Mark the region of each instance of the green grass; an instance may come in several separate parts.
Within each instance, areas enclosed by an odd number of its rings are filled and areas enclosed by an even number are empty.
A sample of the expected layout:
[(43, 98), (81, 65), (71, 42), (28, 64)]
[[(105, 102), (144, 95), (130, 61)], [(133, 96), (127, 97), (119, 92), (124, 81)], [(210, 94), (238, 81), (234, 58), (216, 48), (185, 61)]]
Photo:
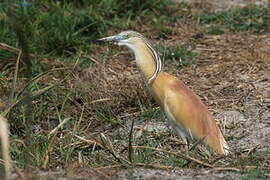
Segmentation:
[(142, 112), (139, 118), (143, 120), (144, 119), (154, 119), (156, 121), (165, 121), (165, 117), (163, 112), (162, 112), (160, 108), (156, 108), (158, 109), (147, 109), (146, 111)]
[(197, 53), (192, 51), (187, 48), (183, 47), (179, 47), (169, 48), (160, 47), (157, 49), (161, 49), (159, 51), (163, 54), (163, 58), (167, 61), (169, 61), (174, 65), (178, 67), (187, 66), (192, 64), (194, 60), (197, 55)]
[(32, 141), (30, 146), (26, 148), (24, 146), (23, 140), (19, 140), (19, 137), (15, 136), (11, 136), (11, 141), (10, 150), (11, 158), (14, 160), (16, 160), (17, 166), (20, 167), (20, 168), (25, 166), (25, 160), (24, 151), (29, 151), (31, 155), (32, 156), (27, 158), (30, 160), (30, 166), (35, 167), (41, 167), (44, 161), (45, 153), (48, 147), (49, 141), (49, 140), (46, 135), (43, 134), (33, 133), (31, 137)]
[(243, 155), (239, 157), (238, 158), (236, 162), (237, 163), (242, 164), (240, 165), (251, 166), (255, 166), (259, 167), (263, 166), (262, 161), (263, 163), (265, 159), (269, 159), (270, 158), (269, 149), (268, 151), (266, 150), (267, 151), (262, 151), (253, 153), (249, 155)]
[(236, 157), (233, 157), (231, 164), (232, 166), (241, 167), (244, 169), (241, 172), (242, 176), (241, 177), (242, 179), (247, 180), (262, 178), (268, 178), (267, 173), (268, 175), (270, 174), (270, 170), (263, 169), (263, 166), (264, 168), (266, 164), (268, 159), (270, 158), (270, 154), (269, 150), (263, 150), (265, 151), (261, 151), (255, 152), (251, 154), (242, 154)]
[(259, 167), (252, 169), (247, 169), (241, 172), (242, 174), (242, 175), (241, 179), (246, 180), (261, 179), (265, 179), (269, 178), (269, 175), (270, 171), (268, 170), (269, 171), (264, 170)]
[(243, 31), (249, 31), (257, 33), (261, 33), (265, 32), (269, 30), (270, 20), (270, 16), (269, 9), (265, 7), (251, 6), (243, 8), (237, 8), (226, 11), (224, 11), (213, 13), (206, 13), (199, 16), (199, 20), (200, 24), (206, 26), (206, 32), (209, 34), (222, 34), (226, 31), (225, 30), (234, 32)]
[[(86, 50), (91, 47), (90, 40), (98, 38), (110, 28), (118, 24), (114, 24), (122, 21), (124, 22), (137, 19), (146, 14), (153, 14), (166, 8), (168, 1), (161, 1), (149, 0), (145, 2), (143, 1), (134, 1), (106, 0), (82, 1), (77, 2), (75, 1), (48, 1), (40, 2), (32, 1), (28, 7), (15, 6), (14, 10), (18, 18), (26, 32), (29, 39), (31, 52), (41, 55), (44, 54), (49, 54), (70, 56), (70, 54), (76, 54), (80, 50)], [(3, 18), (0, 18), (0, 41), (16, 47), (17, 45), (16, 35), (6, 21), (7, 11), (7, 7), (11, 5), (6, 3), (1, 3), (0, 11)], [(4, 55), (1, 56), (8, 56), (8, 54)]]
[[(25, 150), (31, 152), (29, 164), (32, 167), (41, 167), (44, 162), (45, 155), (52, 137), (47, 134), (66, 118), (72, 118), (59, 129), (49, 163), (49, 168), (64, 167), (71, 162), (78, 162), (78, 151), (86, 158), (86, 164), (96, 167), (118, 164), (114, 157), (103, 148), (78, 140), (76, 134), (89, 140), (93, 137), (98, 139), (100, 132), (104, 132), (111, 140), (117, 154), (127, 160), (128, 136), (115, 136), (114, 132), (119, 128), (126, 126), (125, 120), (119, 118), (123, 114), (114, 114), (112, 110), (105, 106), (106, 111), (92, 111), (94, 105), (82, 101), (87, 95), (76, 89), (74, 76), (76, 76), (85, 69), (93, 67), (95, 63), (83, 55), (94, 55), (102, 65), (111, 57), (116, 54), (113, 50), (101, 52), (97, 47), (91, 44), (90, 40), (107, 35), (109, 31), (117, 32), (131, 28), (140, 29), (142, 25), (146, 24), (150, 31), (155, 30), (159, 38), (172, 36), (175, 31), (171, 27), (188, 16), (189, 12), (175, 12), (172, 16), (167, 8), (168, 1), (161, 0), (135, 1), (107, 0), (51, 1), (47, 0), (42, 2), (32, 1), (28, 8), (16, 7), (14, 10), (27, 36), (31, 52), (37, 57), (32, 60), (33, 64), (31, 68), (33, 76), (32, 80), (26, 79), (24, 63), (20, 63), (19, 74), (13, 101), (20, 100), (22, 101), (7, 113), (11, 132), (11, 145), (10, 149), (13, 160), (17, 162), (18, 167), (23, 167), (25, 162)], [(244, 30), (258, 32), (268, 31), (269, 17), (264, 8), (255, 9), (233, 10), (225, 12), (200, 15), (200, 24), (206, 28), (208, 34), (221, 34), (230, 31), (240, 31)], [(187, 162), (173, 155), (159, 152), (151, 149), (138, 149), (134, 155), (134, 163), (155, 163), (175, 167), (181, 167)], [(143, 132), (139, 138), (134, 140), (133, 145), (138, 145), (164, 149), (176, 152), (181, 147), (170, 140), (170, 136), (151, 132)], [(198, 54), (187, 48), (178, 47), (158, 48), (168, 62), (178, 67), (187, 66), (193, 63)], [(7, 85), (4, 96), (8, 98), (14, 73), (14, 66), (17, 54), (0, 49), (0, 56), (1, 66), (5, 67), (0, 74), (0, 86)], [(6, 18), (8, 4), (0, 3), (0, 41), (15, 47), (19, 47), (16, 35)], [(30, 147), (25, 147), (23, 143), (25, 140), (26, 130), (24, 122), (27, 118), (24, 98), (26, 90), (36, 95), (32, 102), (32, 112), (33, 122), (29, 126), (32, 130)], [(146, 110), (131, 118), (136, 118), (140, 121), (150, 121), (164, 122), (165, 118), (160, 109), (151, 109), (145, 108)], [(254, 161), (259, 160), (264, 161), (265, 154), (258, 153), (244, 158), (238, 156), (235, 164), (231, 160), (230, 163), (236, 166), (243, 164), (261, 166)], [(244, 175), (254, 177), (265, 177), (266, 171), (258, 169), (253, 171), (243, 171)], [(206, 155), (199, 154), (196, 149), (188, 154), (202, 160), (207, 161)], [(35, 131), (35, 127), (40, 127), (42, 131)], [(84, 83), (90, 86), (95, 86), (95, 84), (87, 84), (87, 79)], [(199, 167), (191, 163), (188, 167)], [(139, 111), (139, 107), (135, 107), (135, 111)], [(58, 85), (47, 90), (52, 85)], [(95, 55), (96, 51), (102, 55)]]
[[(134, 163), (157, 164), (161, 164), (169, 166), (177, 167), (181, 167), (186, 161), (180, 158), (177, 158), (175, 155), (163, 153), (164, 152), (159, 152), (158, 150), (150, 149), (144, 148), (146, 149), (137, 149), (135, 152), (133, 159), (134, 159)], [(154, 133), (146, 132), (142, 134), (139, 139), (136, 139), (136, 145), (150, 147), (150, 148), (165, 149), (169, 148), (171, 147), (165, 145), (170, 142), (170, 141), (167, 136), (159, 135), (156, 134), (154, 137), (153, 134)]]
[(225, 33), (225, 32), (221, 26), (219, 25), (210, 25), (206, 28), (206, 32), (207, 34), (216, 35), (220, 35)]

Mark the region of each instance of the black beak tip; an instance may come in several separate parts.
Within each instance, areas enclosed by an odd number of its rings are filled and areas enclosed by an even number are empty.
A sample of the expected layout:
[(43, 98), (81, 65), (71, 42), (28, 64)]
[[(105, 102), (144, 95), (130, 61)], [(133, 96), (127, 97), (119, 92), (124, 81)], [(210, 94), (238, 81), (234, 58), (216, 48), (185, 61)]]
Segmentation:
[(96, 40), (92, 40), (89, 42), (94, 43), (104, 43), (105, 41), (98, 39)]

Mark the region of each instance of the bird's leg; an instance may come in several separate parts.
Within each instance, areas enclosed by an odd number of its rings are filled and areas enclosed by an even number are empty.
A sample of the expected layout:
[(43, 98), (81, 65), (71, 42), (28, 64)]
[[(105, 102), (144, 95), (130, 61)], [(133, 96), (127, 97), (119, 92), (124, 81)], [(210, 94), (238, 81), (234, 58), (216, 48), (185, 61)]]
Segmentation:
[(182, 136), (180, 135), (184, 143), (183, 142), (181, 150), (185, 152), (188, 152), (189, 151), (189, 147), (190, 143), (188, 138), (186, 136)]
[(189, 150), (189, 146), (190, 144), (189, 139), (187, 135), (179, 126), (175, 126), (173, 123), (172, 126), (178, 136), (180, 136), (183, 142), (181, 150), (186, 151), (184, 152), (188, 152)]
[(188, 151), (189, 151), (190, 143), (190, 141), (187, 137), (186, 140), (186, 146)]

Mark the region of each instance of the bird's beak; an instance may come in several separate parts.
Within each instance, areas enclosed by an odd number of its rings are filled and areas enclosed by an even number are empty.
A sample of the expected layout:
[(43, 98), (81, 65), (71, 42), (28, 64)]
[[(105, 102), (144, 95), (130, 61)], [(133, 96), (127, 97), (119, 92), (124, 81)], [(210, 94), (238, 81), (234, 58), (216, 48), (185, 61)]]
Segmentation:
[(106, 37), (100, 39), (94, 40), (92, 41), (96, 43), (103, 42), (114, 42), (112, 43), (117, 44), (118, 40), (118, 36), (116, 35), (112, 36)]

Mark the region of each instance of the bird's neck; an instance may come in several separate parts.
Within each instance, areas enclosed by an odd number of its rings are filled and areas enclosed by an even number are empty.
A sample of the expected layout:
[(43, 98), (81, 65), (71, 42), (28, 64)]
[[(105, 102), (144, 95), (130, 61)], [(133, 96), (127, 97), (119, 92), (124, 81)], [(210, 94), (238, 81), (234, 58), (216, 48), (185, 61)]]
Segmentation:
[(147, 81), (152, 77), (156, 69), (156, 65), (155, 61), (153, 57), (145, 45), (142, 45), (134, 51), (135, 56), (137, 65), (138, 67), (141, 71)]

